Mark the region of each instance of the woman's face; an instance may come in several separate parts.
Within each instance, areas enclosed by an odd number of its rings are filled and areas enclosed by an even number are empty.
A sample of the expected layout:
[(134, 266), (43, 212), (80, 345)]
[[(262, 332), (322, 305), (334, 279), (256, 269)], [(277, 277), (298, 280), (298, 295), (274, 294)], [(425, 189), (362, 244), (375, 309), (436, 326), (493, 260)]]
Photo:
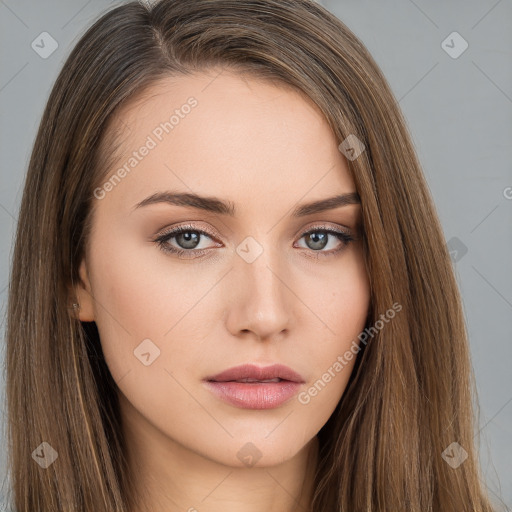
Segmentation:
[[(184, 450), (229, 466), (269, 466), (290, 459), (308, 444), (330, 417), (346, 386), (356, 358), (339, 362), (364, 328), (369, 302), (369, 285), (362, 252), (360, 205), (354, 200), (355, 186), (337, 141), (316, 105), (292, 90), (226, 72), (164, 79), (119, 112), (114, 125), (123, 135), (116, 163), (95, 192), (92, 234), (80, 270), (85, 289), (78, 290), (82, 321), (96, 321), (106, 362), (119, 388), (123, 418), (144, 449), (160, 456)], [(325, 203), (322, 208), (305, 205), (348, 194), (344, 201)], [(224, 376), (220, 373), (244, 365), (253, 366)]]

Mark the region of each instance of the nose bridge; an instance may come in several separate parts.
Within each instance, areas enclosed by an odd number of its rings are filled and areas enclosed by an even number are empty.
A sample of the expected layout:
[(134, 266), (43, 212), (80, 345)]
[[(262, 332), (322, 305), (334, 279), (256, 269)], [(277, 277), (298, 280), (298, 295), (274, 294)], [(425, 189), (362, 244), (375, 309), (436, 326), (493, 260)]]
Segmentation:
[(261, 337), (267, 337), (278, 333), (289, 326), (289, 320), (291, 315), (289, 298), (286, 284), (286, 272), (284, 271), (283, 258), (275, 248), (271, 248), (271, 236), (263, 236), (258, 239), (247, 237), (237, 248), (232, 279), (235, 280), (235, 294), (232, 303), (231, 319), (236, 319), (236, 330), (250, 330)]
[(282, 263), (282, 259), (275, 248), (271, 248), (271, 237), (267, 236), (264, 242), (260, 236), (260, 243), (254, 239), (247, 239), (237, 248), (238, 260), (235, 265), (238, 276), (246, 287), (259, 299), (264, 298), (268, 301), (273, 301), (279, 298), (282, 293), (281, 288), (284, 286), (282, 280), (278, 275), (283, 267)]

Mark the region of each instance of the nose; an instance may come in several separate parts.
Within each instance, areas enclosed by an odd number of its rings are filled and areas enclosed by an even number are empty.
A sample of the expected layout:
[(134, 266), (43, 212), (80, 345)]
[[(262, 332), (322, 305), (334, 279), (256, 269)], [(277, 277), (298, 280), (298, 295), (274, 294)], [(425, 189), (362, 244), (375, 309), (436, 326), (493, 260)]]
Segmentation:
[(294, 320), (293, 309), (296, 305), (297, 299), (295, 299), (289, 283), (291, 274), (286, 270), (286, 265), (277, 261), (278, 257), (265, 248), (260, 256), (250, 264), (236, 254), (233, 270), (230, 274), (230, 281), (225, 285), (229, 287), (229, 306), (226, 321), (226, 327), (233, 336), (244, 337), (252, 337), (260, 341), (278, 338), (284, 336), (291, 328)]

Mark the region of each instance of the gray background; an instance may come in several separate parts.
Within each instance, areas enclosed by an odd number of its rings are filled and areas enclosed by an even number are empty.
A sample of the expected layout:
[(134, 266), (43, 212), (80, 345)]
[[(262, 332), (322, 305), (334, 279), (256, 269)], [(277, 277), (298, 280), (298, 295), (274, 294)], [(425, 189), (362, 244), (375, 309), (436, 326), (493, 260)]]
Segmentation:
[[(512, 258), (512, 4), (510, 0), (451, 1), (373, 0), (322, 0), (322, 4), (339, 17), (364, 42), (386, 75), (405, 115), (437, 207), (449, 246), (452, 251), (469, 329), (472, 354), (480, 402), (479, 427), (481, 431), (480, 451), (483, 471), (491, 494), (501, 496), (510, 509), (512, 505), (512, 371), (512, 280), (510, 266)], [(4, 321), (10, 258), (23, 181), (37, 127), (49, 92), (66, 56), (84, 30), (103, 12), (118, 3), (105, 0), (20, 0), (0, 0), (0, 144), (1, 166), (0, 217), (0, 294), (1, 320), (0, 365), (4, 355)], [(47, 32), (58, 42), (58, 47), (48, 58), (42, 58), (30, 45), (43, 32)], [(0, 505), (9, 487), (5, 477), (5, 423), (0, 422)], [(453, 54), (463, 48), (461, 39), (446, 38), (455, 30), (467, 42), (468, 48), (455, 59)], [(2, 373), (0, 404), (5, 415), (4, 385)]]

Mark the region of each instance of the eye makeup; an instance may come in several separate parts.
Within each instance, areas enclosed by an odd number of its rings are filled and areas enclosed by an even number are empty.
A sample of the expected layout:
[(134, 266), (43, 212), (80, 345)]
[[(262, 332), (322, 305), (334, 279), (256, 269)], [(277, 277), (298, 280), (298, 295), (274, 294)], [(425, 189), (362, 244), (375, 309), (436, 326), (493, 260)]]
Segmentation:
[[(200, 229), (192, 225), (188, 224), (169, 229), (161, 233), (153, 240), (164, 253), (172, 255), (182, 259), (190, 259), (201, 258), (216, 247), (206, 249), (184, 248), (171, 244), (171, 240), (175, 240), (182, 236), (181, 242), (183, 245), (183, 239), (182, 235), (194, 235), (198, 242), (196, 245), (200, 245), (200, 238), (216, 239), (214, 234), (202, 228)], [(298, 240), (308, 237), (309, 242), (322, 244), (324, 238), (327, 242), (326, 245), (328, 245), (332, 236), (341, 243), (338, 248), (327, 251), (322, 250), (325, 246), (321, 247), (321, 250), (317, 250), (306, 247), (297, 247), (313, 254), (309, 255), (315, 258), (322, 257), (331, 257), (341, 252), (352, 242), (358, 240), (353, 235), (350, 230), (321, 225), (322, 226), (316, 226), (302, 233)], [(185, 237), (185, 243), (190, 241), (192, 237)]]

